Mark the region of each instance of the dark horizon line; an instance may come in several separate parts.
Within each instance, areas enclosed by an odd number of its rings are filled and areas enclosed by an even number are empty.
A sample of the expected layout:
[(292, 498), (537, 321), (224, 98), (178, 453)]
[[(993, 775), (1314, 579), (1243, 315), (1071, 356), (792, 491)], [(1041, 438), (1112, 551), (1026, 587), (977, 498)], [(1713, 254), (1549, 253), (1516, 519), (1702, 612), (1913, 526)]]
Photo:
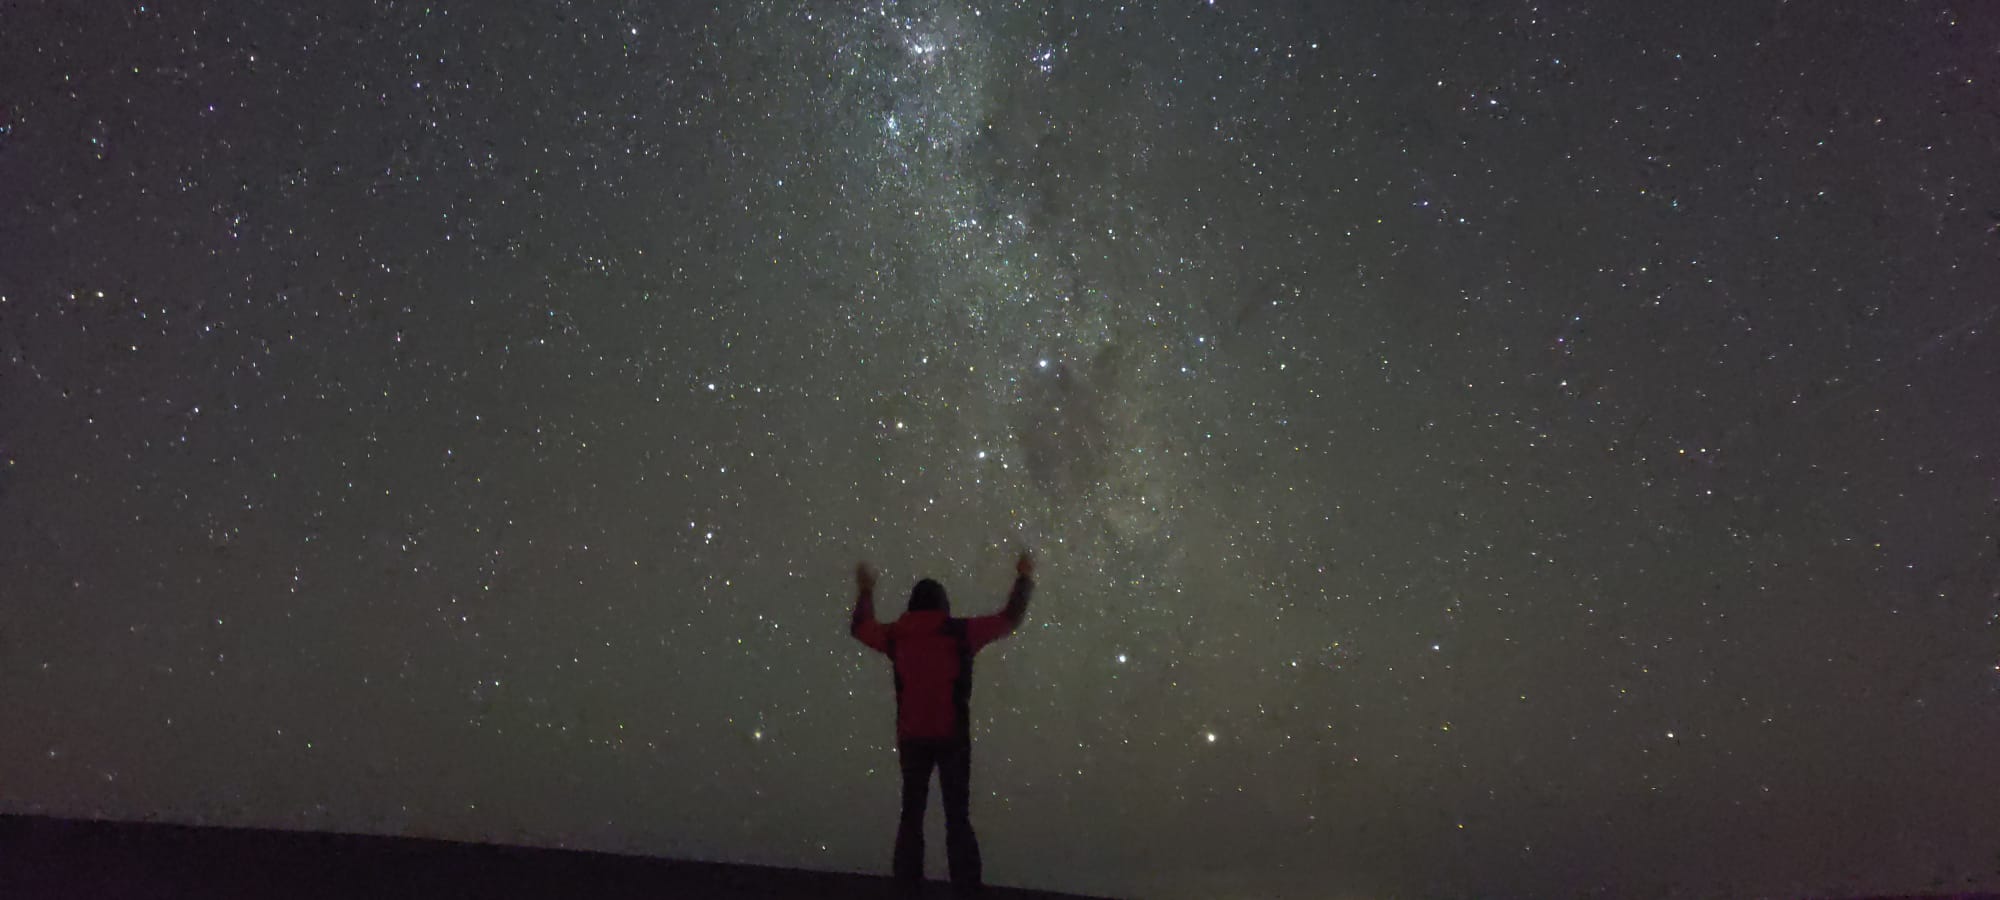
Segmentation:
[[(91, 897), (109, 900), (174, 897), (410, 898), (448, 896), (492, 898), (582, 896), (610, 898), (680, 896), (735, 900), (787, 900), (812, 897), (839, 900), (890, 896), (895, 884), (885, 875), (686, 859), (621, 852), (337, 831), (65, 817), (42, 814), (0, 813), (0, 894), (12, 897)], [(1086, 896), (993, 886), (982, 895), (993, 900), (1103, 900)], [(932, 880), (923, 896), (949, 896), (946, 883)]]

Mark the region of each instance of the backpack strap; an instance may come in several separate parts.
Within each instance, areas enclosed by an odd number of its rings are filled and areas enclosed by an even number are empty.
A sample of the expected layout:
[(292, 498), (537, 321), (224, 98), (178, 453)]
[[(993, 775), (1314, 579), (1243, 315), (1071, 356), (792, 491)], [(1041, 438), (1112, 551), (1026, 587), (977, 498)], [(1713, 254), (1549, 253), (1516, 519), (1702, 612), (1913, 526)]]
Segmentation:
[(958, 740), (970, 742), (970, 719), (969, 702), (972, 689), (973, 661), (974, 653), (970, 642), (966, 619), (946, 619), (944, 632), (954, 640), (959, 661), (959, 672), (953, 687), (953, 700), (956, 717), (956, 729)]

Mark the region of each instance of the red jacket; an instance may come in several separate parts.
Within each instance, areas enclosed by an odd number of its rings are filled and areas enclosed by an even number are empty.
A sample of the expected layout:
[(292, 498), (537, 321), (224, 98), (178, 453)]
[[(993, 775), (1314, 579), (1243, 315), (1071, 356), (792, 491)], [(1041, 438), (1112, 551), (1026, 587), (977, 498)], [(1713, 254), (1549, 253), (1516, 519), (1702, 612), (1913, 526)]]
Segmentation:
[(911, 610), (886, 626), (876, 620), (871, 592), (858, 594), (850, 633), (866, 645), (888, 655), (893, 661), (897, 702), (897, 739), (969, 739), (969, 706), (973, 657), (981, 648), (1015, 631), (1024, 619), (1033, 581), (1025, 576), (1016, 579), (1006, 607), (1001, 613), (971, 618), (951, 618), (947, 609)]

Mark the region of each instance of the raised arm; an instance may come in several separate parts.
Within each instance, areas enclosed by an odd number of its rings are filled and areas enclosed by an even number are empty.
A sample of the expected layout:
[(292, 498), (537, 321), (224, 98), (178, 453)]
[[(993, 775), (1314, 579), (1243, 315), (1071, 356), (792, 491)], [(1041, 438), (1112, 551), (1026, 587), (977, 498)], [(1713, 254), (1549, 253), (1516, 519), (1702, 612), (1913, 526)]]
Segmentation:
[(873, 591), (876, 584), (876, 573), (865, 561), (857, 565), (855, 572), (857, 594), (851, 618), (850, 634), (871, 648), (887, 653), (888, 649), (887, 630), (877, 621), (873, 607)]
[(1029, 552), (1023, 550), (1017, 560), (1017, 577), (1010, 593), (1008, 602), (1002, 613), (1010, 624), (1010, 631), (1019, 627), (1024, 621), (1033, 587), (1033, 561)]
[(1000, 613), (967, 620), (967, 636), (974, 650), (1016, 631), (1024, 622), (1033, 588), (1033, 561), (1029, 552), (1023, 551), (1017, 561), (1017, 575), (1005, 607)]

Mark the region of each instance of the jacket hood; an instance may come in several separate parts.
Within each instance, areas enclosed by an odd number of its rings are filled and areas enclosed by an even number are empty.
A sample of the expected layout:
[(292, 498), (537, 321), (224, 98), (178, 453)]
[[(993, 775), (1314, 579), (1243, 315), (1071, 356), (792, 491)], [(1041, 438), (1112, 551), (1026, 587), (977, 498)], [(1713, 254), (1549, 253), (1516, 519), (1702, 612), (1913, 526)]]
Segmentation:
[(911, 631), (926, 632), (935, 631), (949, 617), (947, 611), (938, 609), (905, 611), (892, 626), (896, 631)]

